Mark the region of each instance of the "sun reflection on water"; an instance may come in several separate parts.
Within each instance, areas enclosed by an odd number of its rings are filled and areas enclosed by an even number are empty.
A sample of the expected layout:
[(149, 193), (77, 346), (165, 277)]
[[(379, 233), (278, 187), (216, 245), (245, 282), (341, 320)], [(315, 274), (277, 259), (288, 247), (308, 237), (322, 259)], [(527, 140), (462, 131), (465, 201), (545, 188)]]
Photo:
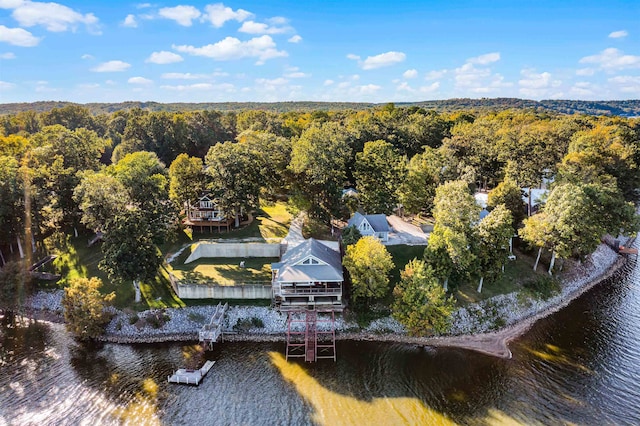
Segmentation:
[(312, 377), (297, 363), (287, 362), (281, 353), (275, 352), (269, 352), (272, 363), (279, 371), (283, 378), (295, 386), (296, 390), (314, 410), (312, 417), (313, 422), (322, 425), (358, 425), (369, 424), (392, 425), (452, 425), (456, 423), (439, 412), (425, 406), (423, 402), (416, 398), (403, 397), (395, 398), (390, 397), (374, 398), (369, 401), (361, 400), (354, 397), (333, 392), (320, 384), (316, 379)]

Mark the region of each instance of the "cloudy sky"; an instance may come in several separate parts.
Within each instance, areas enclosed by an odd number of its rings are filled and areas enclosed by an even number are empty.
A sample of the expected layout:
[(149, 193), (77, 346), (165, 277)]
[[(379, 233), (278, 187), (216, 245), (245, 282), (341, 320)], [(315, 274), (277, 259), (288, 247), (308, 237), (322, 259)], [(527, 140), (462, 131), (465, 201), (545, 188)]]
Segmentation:
[(640, 0), (469, 1), (457, 0), (388, 1), (308, 0), (285, 1), (165, 2), (139, 3), (115, 0), (103, 1), (62, 0), (58, 3), (20, 0), (0, 0), (0, 102), (25, 102), (43, 100), (60, 100), (80, 102), (117, 102), (130, 100), (172, 102), (271, 101), (413, 101), (462, 97), (515, 97), (531, 99), (572, 99), (599, 100), (640, 98)]

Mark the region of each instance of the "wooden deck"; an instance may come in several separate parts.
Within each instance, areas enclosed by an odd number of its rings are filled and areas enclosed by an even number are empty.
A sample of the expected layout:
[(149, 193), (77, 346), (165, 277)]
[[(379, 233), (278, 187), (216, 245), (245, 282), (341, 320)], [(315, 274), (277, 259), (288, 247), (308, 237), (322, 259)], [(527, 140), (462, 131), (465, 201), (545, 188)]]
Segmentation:
[(197, 370), (183, 369), (179, 369), (172, 375), (167, 377), (168, 383), (185, 384), (198, 386), (200, 383), (216, 362), (208, 360), (201, 368)]

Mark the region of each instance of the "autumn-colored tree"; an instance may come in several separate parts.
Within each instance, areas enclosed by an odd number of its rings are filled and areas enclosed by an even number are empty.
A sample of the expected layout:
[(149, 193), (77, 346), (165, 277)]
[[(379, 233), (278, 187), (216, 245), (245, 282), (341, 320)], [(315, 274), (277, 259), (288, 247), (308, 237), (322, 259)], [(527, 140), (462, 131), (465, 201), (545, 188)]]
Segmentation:
[(354, 302), (363, 300), (366, 303), (373, 299), (378, 299), (384, 297), (389, 290), (389, 273), (394, 265), (391, 256), (382, 243), (374, 237), (370, 236), (365, 236), (353, 244), (347, 247), (345, 256), (342, 263), (349, 273), (351, 280), (351, 297)]
[(109, 315), (104, 309), (115, 299), (115, 293), (104, 295), (99, 291), (102, 286), (102, 281), (98, 278), (78, 278), (71, 281), (69, 285), (65, 290), (62, 302), (67, 329), (77, 337), (82, 340), (95, 339), (104, 333), (104, 326), (109, 322)]
[(435, 333), (439, 334), (444, 333), (449, 329), (451, 315), (455, 307), (453, 296), (448, 296), (432, 269), (423, 261), (414, 259), (409, 262), (401, 273), (400, 281), (393, 290), (394, 300), (392, 308), (392, 316), (406, 327), (410, 334), (416, 336), (423, 336)]

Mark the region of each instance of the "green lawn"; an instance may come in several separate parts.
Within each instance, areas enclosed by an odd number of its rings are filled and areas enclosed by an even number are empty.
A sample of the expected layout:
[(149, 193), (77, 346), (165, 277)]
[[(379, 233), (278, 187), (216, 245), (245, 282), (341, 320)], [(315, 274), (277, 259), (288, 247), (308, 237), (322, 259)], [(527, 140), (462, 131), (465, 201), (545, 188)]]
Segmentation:
[(410, 261), (415, 258), (419, 259), (423, 259), (424, 251), (426, 246), (395, 245), (394, 245), (386, 246), (388, 251), (391, 255), (395, 266), (392, 270), (390, 280), (393, 287), (400, 279), (400, 273)]
[[(202, 258), (187, 264), (182, 263), (180, 258), (175, 260), (171, 266), (173, 274), (180, 280), (185, 280), (197, 283), (215, 282), (221, 285), (233, 285), (237, 283), (262, 281), (266, 282), (270, 282), (271, 278), (271, 271), (270, 267), (271, 263), (278, 262), (279, 258)], [(239, 266), (241, 261), (245, 261), (245, 268)]]
[[(57, 284), (64, 286), (74, 278), (83, 277), (97, 277), (103, 280), (103, 293), (115, 292), (116, 296), (114, 305), (119, 308), (130, 308), (136, 310), (143, 310), (151, 308), (176, 307), (185, 306), (185, 302), (179, 299), (171, 288), (167, 267), (161, 267), (154, 281), (141, 283), (143, 302), (139, 304), (134, 303), (134, 291), (132, 283), (127, 282), (119, 283), (110, 280), (105, 273), (98, 268), (98, 264), (102, 258), (100, 243), (86, 247), (91, 234), (84, 234), (76, 238), (67, 236), (51, 238), (47, 241), (48, 254), (58, 254), (58, 258), (53, 263), (53, 269), (63, 277)], [(244, 228), (226, 233), (197, 233), (191, 236), (181, 231), (176, 241), (163, 245), (160, 249), (165, 254), (174, 252), (186, 245), (202, 239), (221, 238), (238, 238), (251, 237), (258, 238), (266, 242), (279, 242), (287, 233), (292, 218), (282, 201), (271, 204), (264, 203), (251, 224)], [(244, 259), (222, 260), (214, 262), (209, 259), (195, 262), (183, 270), (177, 267), (176, 275), (185, 274), (228, 283), (232, 281), (271, 281), (270, 263), (279, 261), (273, 257), (268, 259)], [(239, 268), (239, 260), (245, 260), (246, 268)], [(183, 263), (176, 260), (175, 265)]]
[(534, 272), (528, 258), (519, 255), (517, 259), (513, 261), (508, 261), (505, 265), (505, 273), (495, 282), (491, 283), (485, 281), (481, 293), (477, 293), (478, 281), (465, 283), (458, 286), (454, 295), (460, 305), (465, 305), (487, 299), (502, 294), (507, 294), (512, 292), (521, 290), (524, 284), (547, 276), (543, 268), (539, 268), (538, 272)]

